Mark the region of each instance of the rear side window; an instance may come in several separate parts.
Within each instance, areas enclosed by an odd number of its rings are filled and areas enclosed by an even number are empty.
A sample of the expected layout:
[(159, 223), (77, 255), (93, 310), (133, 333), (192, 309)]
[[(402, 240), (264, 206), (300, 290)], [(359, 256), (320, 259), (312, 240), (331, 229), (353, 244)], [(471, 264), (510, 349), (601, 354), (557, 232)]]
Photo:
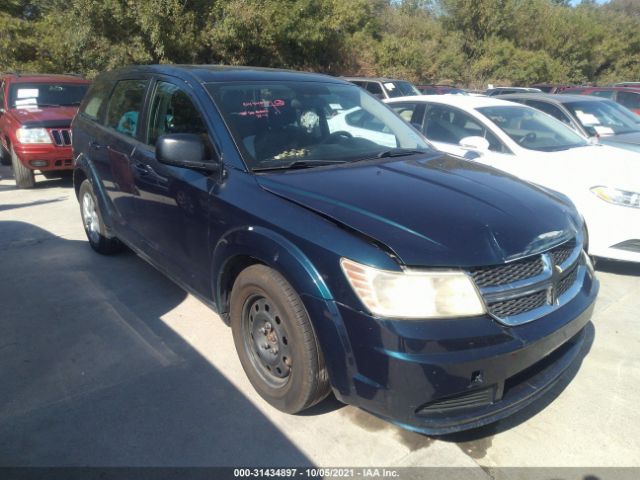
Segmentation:
[(376, 82), (368, 82), (366, 86), (366, 90), (370, 92), (372, 94), (380, 98), (384, 98), (384, 94), (382, 88), (380, 84)]
[(422, 122), (424, 114), (424, 104), (418, 103), (399, 103), (395, 104), (390, 104), (391, 108), (407, 122), (412, 124), (415, 128), (422, 129)]
[(627, 108), (635, 110), (640, 109), (640, 94), (631, 92), (625, 92), (619, 91), (617, 98), (618, 102)]
[(570, 118), (558, 107), (552, 104), (545, 102), (530, 100), (525, 103), (541, 111), (550, 115), (568, 125), (572, 126)]
[(100, 115), (101, 109), (105, 103), (105, 101), (108, 97), (112, 84), (105, 82), (100, 82), (95, 84), (89, 91), (80, 109), (80, 113), (88, 117), (93, 120), (98, 120)]
[(145, 80), (124, 80), (118, 82), (114, 89), (109, 102), (106, 125), (111, 128), (121, 133), (132, 137), (136, 137), (139, 130), (139, 117), (143, 104), (146, 87), (148, 82)]

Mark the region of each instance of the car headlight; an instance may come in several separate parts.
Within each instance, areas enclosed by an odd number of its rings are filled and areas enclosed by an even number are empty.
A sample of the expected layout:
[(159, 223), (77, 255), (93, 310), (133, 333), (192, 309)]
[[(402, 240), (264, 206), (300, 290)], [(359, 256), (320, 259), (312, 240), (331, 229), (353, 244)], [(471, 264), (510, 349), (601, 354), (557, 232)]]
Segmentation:
[(22, 127), (16, 130), (16, 137), (20, 143), (31, 144), (41, 144), (52, 143), (49, 135), (46, 129), (42, 128), (28, 128)]
[(592, 193), (593, 193), (601, 199), (612, 204), (636, 208), (640, 208), (640, 193), (627, 191), (605, 186), (597, 186), (590, 189)]
[(342, 258), (341, 267), (351, 286), (360, 300), (371, 313), (382, 317), (401, 318), (432, 318), (477, 316), (485, 313), (485, 307), (471, 278), (460, 271), (429, 271), (407, 270), (400, 272), (381, 270)]

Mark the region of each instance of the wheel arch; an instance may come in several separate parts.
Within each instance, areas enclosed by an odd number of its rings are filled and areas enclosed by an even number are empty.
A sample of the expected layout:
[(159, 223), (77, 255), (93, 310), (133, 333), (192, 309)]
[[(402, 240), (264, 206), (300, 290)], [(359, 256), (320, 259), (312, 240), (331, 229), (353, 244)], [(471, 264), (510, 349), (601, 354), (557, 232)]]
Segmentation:
[(212, 257), (212, 281), (213, 299), (221, 316), (228, 314), (229, 306), (228, 302), (231, 289), (238, 274), (247, 267), (254, 264), (263, 264), (272, 268), (285, 277), (300, 296), (304, 294), (327, 300), (332, 300), (332, 296), (326, 283), (309, 258), (293, 243), (278, 233), (263, 227), (254, 227), (250, 226), (235, 229), (225, 235), (215, 246)]

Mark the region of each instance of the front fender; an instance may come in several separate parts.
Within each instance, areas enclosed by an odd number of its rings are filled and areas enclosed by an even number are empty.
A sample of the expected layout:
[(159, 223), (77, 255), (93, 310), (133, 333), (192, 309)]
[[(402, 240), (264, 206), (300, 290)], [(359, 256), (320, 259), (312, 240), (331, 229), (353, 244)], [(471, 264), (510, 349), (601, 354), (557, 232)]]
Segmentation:
[(214, 290), (214, 299), (222, 312), (221, 293), (222, 279), (228, 263), (237, 257), (251, 257), (265, 264), (281, 273), (300, 295), (306, 294), (326, 300), (332, 300), (333, 298), (324, 280), (313, 264), (301, 250), (293, 243), (280, 234), (266, 228), (258, 226), (247, 226), (232, 230), (219, 240), (214, 249), (212, 260), (212, 271), (215, 279)]
[(219, 312), (224, 315), (228, 309), (224, 295), (224, 276), (235, 259), (249, 257), (274, 269), (284, 276), (301, 298), (310, 317), (324, 355), (333, 390), (339, 398), (345, 398), (350, 395), (351, 385), (350, 379), (354, 373), (355, 363), (347, 332), (330, 290), (321, 275), (312, 262), (298, 246), (278, 233), (260, 226), (246, 226), (229, 231), (215, 246), (212, 258), (213, 296)]

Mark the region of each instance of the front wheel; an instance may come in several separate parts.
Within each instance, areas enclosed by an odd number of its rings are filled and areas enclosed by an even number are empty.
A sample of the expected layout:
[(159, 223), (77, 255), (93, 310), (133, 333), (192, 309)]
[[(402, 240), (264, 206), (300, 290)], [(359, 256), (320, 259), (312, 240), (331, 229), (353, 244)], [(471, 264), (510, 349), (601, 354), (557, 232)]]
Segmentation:
[(122, 250), (124, 246), (116, 237), (107, 237), (107, 230), (104, 224), (102, 215), (99, 208), (96, 198), (89, 180), (84, 180), (80, 186), (79, 193), (80, 208), (84, 229), (91, 247), (97, 252), (104, 255), (116, 253)]
[(16, 183), (16, 187), (26, 189), (35, 187), (35, 179), (34, 172), (23, 165), (12, 147), (11, 148), (11, 161), (13, 173)]
[(230, 298), (230, 310), (231, 324), (235, 346), (244, 370), (256, 391), (272, 406), (287, 413), (297, 413), (321, 401), (329, 392), (329, 381), (323, 356), (310, 320), (300, 298), (291, 286), (278, 272), (264, 265), (254, 265), (242, 271), (235, 281)]

